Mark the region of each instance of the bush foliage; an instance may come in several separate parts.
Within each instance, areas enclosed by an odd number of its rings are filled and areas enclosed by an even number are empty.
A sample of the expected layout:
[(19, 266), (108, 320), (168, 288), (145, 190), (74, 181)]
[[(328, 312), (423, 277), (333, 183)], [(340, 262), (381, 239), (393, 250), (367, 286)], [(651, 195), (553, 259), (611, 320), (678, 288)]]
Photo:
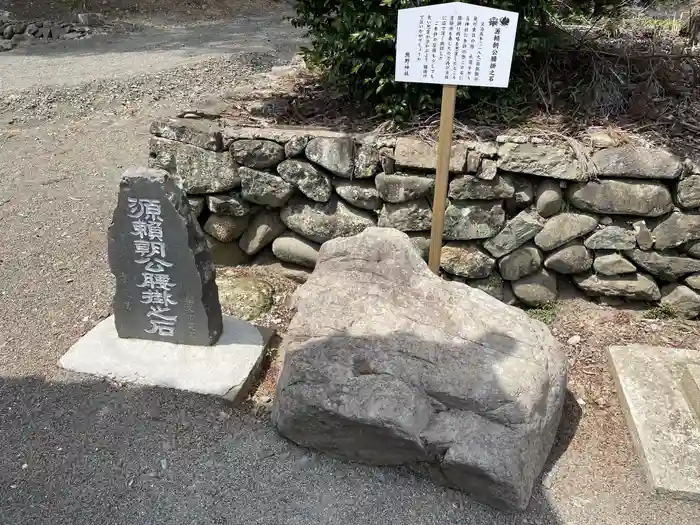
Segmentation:
[[(413, 113), (433, 109), (439, 104), (440, 86), (394, 82), (394, 59), (398, 9), (445, 3), (452, 0), (297, 0), (297, 15), (292, 21), (294, 25), (308, 30), (312, 46), (304, 50), (307, 63), (320, 69), (329, 81), (339, 85), (353, 97), (374, 104), (378, 113), (400, 120), (408, 117)], [(553, 34), (545, 30), (552, 17), (570, 14), (595, 14), (621, 3), (611, 0), (470, 0), (469, 3), (520, 12), (518, 38), (512, 85), (510, 90), (459, 90), (461, 100), (477, 94), (499, 99), (519, 97), (518, 93), (527, 88), (524, 83), (518, 81), (519, 66), (533, 54), (553, 45)]]

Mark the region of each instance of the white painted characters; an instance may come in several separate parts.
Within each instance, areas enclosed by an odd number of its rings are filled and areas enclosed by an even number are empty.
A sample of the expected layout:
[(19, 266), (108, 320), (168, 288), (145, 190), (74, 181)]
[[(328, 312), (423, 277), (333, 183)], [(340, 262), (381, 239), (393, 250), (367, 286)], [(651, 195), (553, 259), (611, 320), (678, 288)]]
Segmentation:
[(171, 315), (171, 306), (178, 304), (173, 298), (172, 290), (178, 285), (172, 282), (167, 270), (174, 265), (166, 259), (166, 245), (163, 238), (161, 202), (157, 199), (146, 199), (128, 198), (128, 204), (129, 210), (128, 217), (132, 219), (132, 230), (131, 235), (138, 237), (133, 242), (136, 263), (144, 266), (142, 274), (142, 282), (136, 286), (142, 289), (140, 303), (149, 306), (148, 319), (151, 326), (143, 331), (149, 334), (156, 334), (167, 337), (173, 337), (178, 315)]
[(518, 13), (456, 2), (444, 4), (399, 10), (396, 52), (396, 65), (395, 80), (404, 82), (508, 88), (518, 19)]

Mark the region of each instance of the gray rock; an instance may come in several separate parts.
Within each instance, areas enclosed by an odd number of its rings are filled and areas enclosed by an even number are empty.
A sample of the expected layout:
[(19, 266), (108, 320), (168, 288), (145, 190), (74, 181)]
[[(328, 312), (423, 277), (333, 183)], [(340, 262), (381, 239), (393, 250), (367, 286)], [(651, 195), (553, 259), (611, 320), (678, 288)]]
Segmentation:
[(242, 197), (253, 203), (274, 207), (281, 207), (287, 202), (294, 192), (294, 185), (279, 176), (245, 167), (239, 167), (239, 173), (241, 180)]
[(190, 207), (191, 212), (196, 216), (194, 217), (199, 217), (204, 210), (206, 205), (205, 197), (188, 197), (188, 203)]
[(585, 240), (584, 245), (588, 248), (594, 250), (628, 250), (636, 248), (636, 236), (634, 230), (624, 228), (617, 226), (608, 226), (595, 232)]
[(181, 119), (169, 119), (167, 120), (159, 120), (152, 122), (150, 129), (150, 133), (158, 137), (175, 141), (186, 143), (204, 149), (214, 151), (223, 151), (223, 145), (220, 125), (216, 122), (205, 120)]
[(26, 33), (33, 36), (37, 33), (39, 29), (37, 25), (33, 23), (30, 24), (29, 23), (26, 29)]
[[(396, 165), (400, 169), (436, 171), (437, 148), (418, 139), (406, 137), (399, 137), (396, 142), (394, 157)], [(462, 142), (458, 142), (453, 144), (451, 152), (449, 171), (455, 173), (462, 173), (465, 169), (468, 150), (467, 144)]]
[(296, 160), (285, 160), (277, 166), (277, 171), (283, 179), (297, 187), (304, 195), (313, 200), (319, 202), (327, 202), (332, 194), (331, 178), (311, 164), (307, 162)]
[(661, 290), (661, 299), (660, 304), (668, 308), (677, 316), (686, 319), (693, 319), (700, 315), (700, 295), (693, 290), (677, 283), (672, 283), (665, 286)]
[(673, 281), (691, 273), (700, 272), (700, 261), (688, 258), (654, 252), (646, 252), (636, 249), (625, 253), (636, 265), (662, 280)]
[(350, 138), (334, 138), (318, 137), (310, 140), (305, 150), (306, 156), (309, 160), (336, 175), (348, 179), (352, 179), (354, 171), (354, 140)]
[(487, 142), (478, 142), (474, 144), (474, 150), (478, 153), (483, 157), (492, 159), (497, 158), (499, 152), (499, 148), (497, 144), (491, 140)]
[(523, 211), (508, 222), (503, 230), (494, 237), (488, 240), (484, 243), (484, 247), (495, 257), (501, 257), (511, 252), (528, 241), (533, 238), (544, 228), (545, 222), (543, 218), (535, 211), (531, 209)]
[(354, 235), (369, 227), (376, 225), (376, 220), (369, 212), (351, 207), (334, 196), (326, 203), (316, 203), (300, 197), (292, 198), (286, 206), (281, 211), (281, 219), (288, 228), (307, 239), (319, 243), (323, 243), (335, 237), (344, 237)]
[(223, 215), (228, 215), (236, 217), (241, 217), (247, 215), (250, 211), (250, 207), (238, 191), (233, 191), (225, 194), (209, 195), (206, 197), (207, 201), (207, 205), (210, 211), (216, 214)]
[(286, 143), (284, 147), (285, 155), (287, 158), (302, 157), (310, 139), (310, 136), (294, 136)]
[(543, 258), (541, 251), (536, 246), (528, 245), (519, 248), (502, 258), (498, 263), (500, 275), (506, 280), (511, 281), (515, 281), (539, 271), (542, 266)]
[(582, 245), (574, 244), (576, 245), (566, 246), (551, 253), (545, 260), (545, 267), (561, 274), (566, 274), (581, 273), (590, 269), (593, 264), (593, 258), (590, 252)]
[(635, 273), (637, 269), (635, 265), (619, 254), (609, 254), (605, 255), (596, 255), (593, 266), (596, 273), (606, 276), (622, 275), (624, 274)]
[(105, 18), (103, 14), (99, 13), (81, 13), (77, 15), (78, 21), (81, 24), (88, 27), (99, 27), (105, 25)]
[(571, 185), (567, 190), (567, 198), (572, 205), (581, 210), (606, 214), (638, 215), (652, 217), (658, 217), (671, 211), (673, 207), (671, 193), (665, 185), (659, 182), (647, 182), (628, 179), (607, 179)]
[(205, 232), (220, 242), (227, 243), (239, 238), (242, 236), (249, 224), (249, 216), (236, 217), (225, 215), (220, 215), (212, 214), (205, 223), (203, 228)]
[(205, 235), (208, 248), (209, 248), (213, 262), (219, 266), (225, 266), (230, 267), (248, 263), (248, 256), (242, 251), (237, 243), (223, 243), (208, 235)]
[(382, 173), (376, 176), (375, 183), (380, 198), (385, 201), (391, 203), (400, 203), (418, 199), (431, 195), (434, 189), (435, 179), (428, 176), (414, 175), (403, 173), (397, 173), (389, 175)]
[(535, 236), (534, 240), (538, 247), (545, 251), (551, 251), (577, 238), (585, 235), (595, 229), (598, 223), (597, 218), (588, 215), (576, 213), (563, 213), (547, 220), (542, 231)]
[(307, 240), (293, 233), (287, 232), (273, 241), (272, 246), (272, 250), (275, 256), (282, 261), (314, 269), (318, 256), (320, 245)]
[(680, 159), (665, 150), (656, 148), (652, 149), (625, 146), (616, 148), (609, 148), (597, 151), (592, 155), (591, 160), (596, 165), (599, 176), (623, 177), (647, 179), (676, 179), (681, 175), (683, 167)]
[(686, 278), (685, 282), (687, 285), (695, 290), (700, 291), (700, 274), (695, 274)]
[(478, 202), (453, 200), (447, 208), (445, 213), (444, 236), (445, 240), (462, 240), (485, 239), (492, 237), (501, 230), (505, 222), (505, 213), (501, 201)]
[(493, 271), (495, 267), (496, 261), (479, 247), (476, 243), (460, 242), (449, 242), (441, 248), (441, 267), (446, 271), (451, 274), (471, 279), (479, 279), (488, 277)]
[(378, 173), (380, 165), (380, 155), (378, 150), (372, 146), (363, 144), (358, 147), (356, 156), (355, 157), (354, 178), (359, 179), (375, 177), (374, 176)]
[(383, 205), (382, 209), (379, 215), (378, 225), (381, 227), (395, 228), (403, 232), (428, 231), (431, 229), (432, 217), (432, 210), (429, 203), (426, 199), (419, 199), (419, 200), (396, 204), (387, 203)]
[(635, 235), (637, 244), (639, 248), (645, 251), (651, 250), (654, 244), (654, 239), (651, 232), (646, 225), (645, 221), (638, 221), (633, 223), (633, 227), (635, 231)]
[(552, 146), (525, 144), (515, 144), (509, 143), (502, 146), (499, 150), (500, 157), (498, 166), (501, 170), (538, 176), (565, 180), (578, 181), (586, 180), (587, 176), (571, 153), (562, 148)]
[(690, 242), (685, 248), (685, 250), (689, 256), (696, 258), (700, 258), (700, 242)]
[(496, 161), (488, 159), (482, 159), (476, 177), (483, 180), (493, 180), (497, 175), (498, 169), (498, 165)]
[(150, 153), (149, 162), (149, 167), (163, 169), (178, 176), (181, 180), (183, 187), (188, 194), (203, 194), (227, 191), (240, 186), (240, 177), (232, 158), (227, 152), (214, 152), (183, 143), (160, 138), (152, 137), (149, 142)]
[(430, 235), (425, 233), (419, 232), (410, 232), (406, 234), (408, 235), (412, 245), (420, 257), (427, 262), (429, 258), (429, 253), (431, 240)]
[(14, 31), (14, 27), (11, 25), (7, 25), (4, 29), (2, 34), (3, 38), (8, 40), (12, 38), (14, 36), (15, 32)]
[(285, 150), (283, 146), (274, 142), (265, 140), (246, 139), (233, 142), (231, 146), (231, 153), (236, 162), (241, 165), (258, 170), (273, 168), (285, 159)]
[(505, 302), (506, 298), (506, 286), (510, 287), (504, 283), (503, 280), (498, 273), (494, 272), (488, 277), (481, 279), (467, 280), (466, 284), (471, 287), (482, 291), (501, 302)]
[(655, 241), (654, 247), (658, 250), (663, 250), (679, 246), (687, 242), (700, 239), (700, 214), (686, 213), (675, 211), (663, 220), (653, 229), (652, 234)]
[(393, 157), (395, 151), (391, 148), (385, 148), (380, 148), (380, 163), (382, 172), (389, 174), (393, 174), (395, 171), (395, 161)]
[(522, 209), (532, 204), (534, 197), (533, 188), (531, 182), (526, 178), (518, 176), (513, 176), (511, 180), (515, 190), (513, 197), (517, 209)]
[(247, 321), (252, 321), (270, 310), (273, 304), (274, 289), (271, 284), (262, 279), (251, 277), (240, 277), (221, 271), (217, 281), (221, 303), (224, 309), (235, 318)]
[(472, 493), (479, 501), (505, 508), (525, 509), (534, 483), (546, 460), (558, 426), (566, 383), (566, 363), (558, 344), (546, 327), (517, 309), (506, 306), (486, 294), (461, 283), (444, 281), (430, 272), (427, 266), (415, 253), (407, 237), (397, 231), (372, 229), (356, 237), (333, 240), (322, 247), (315, 273), (294, 294), (296, 313), (285, 340), (285, 360), (271, 417), (279, 432), (296, 443), (351, 461), (383, 465), (409, 465), (428, 461), (435, 467), (428, 470), (452, 486)]
[(374, 181), (362, 180), (353, 180), (333, 179), (333, 183), (336, 193), (344, 200), (350, 204), (360, 208), (373, 211), (382, 208), (382, 203)]
[(646, 275), (641, 273), (613, 276), (607, 276), (585, 273), (586, 274), (573, 275), (572, 277), (576, 285), (588, 295), (597, 296), (605, 296), (622, 297), (635, 300), (655, 301), (659, 300), (661, 296), (659, 288), (653, 279)]
[(700, 207), (700, 174), (691, 174), (681, 180), (678, 184), (676, 198), (678, 205), (684, 208), (691, 209)]
[(544, 269), (511, 283), (512, 289), (516, 297), (526, 305), (532, 307), (543, 307), (556, 301), (558, 296), (557, 277), (553, 274)]
[(108, 251), (110, 268), (116, 279), (116, 291), (113, 303), (116, 327), (119, 337), (171, 342), (176, 344), (213, 345), (222, 333), (222, 317), (215, 278), (216, 274), (203, 232), (190, 211), (186, 196), (178, 180), (162, 170), (138, 168), (125, 171), (121, 181), (118, 201), (109, 230)]
[(239, 241), (240, 248), (248, 255), (254, 255), (270, 244), (278, 237), (285, 232), (286, 228), (277, 211), (273, 210), (262, 210), (253, 217), (247, 229)]
[[(467, 157), (466, 169), (465, 170), (467, 173), (474, 174), (478, 173), (480, 170), (482, 159), (481, 154), (476, 151), (469, 151)], [(487, 176), (491, 174), (490, 169), (486, 174)]]
[(560, 185), (557, 181), (550, 180), (546, 180), (538, 185), (536, 196), (536, 208), (538, 213), (543, 217), (547, 218), (559, 213), (562, 207), (563, 201), (562, 191)]
[(513, 197), (515, 193), (515, 188), (511, 179), (507, 176), (497, 176), (491, 180), (483, 180), (471, 175), (464, 175), (454, 179), (450, 182), (448, 195), (450, 199), (467, 200), (495, 200)]

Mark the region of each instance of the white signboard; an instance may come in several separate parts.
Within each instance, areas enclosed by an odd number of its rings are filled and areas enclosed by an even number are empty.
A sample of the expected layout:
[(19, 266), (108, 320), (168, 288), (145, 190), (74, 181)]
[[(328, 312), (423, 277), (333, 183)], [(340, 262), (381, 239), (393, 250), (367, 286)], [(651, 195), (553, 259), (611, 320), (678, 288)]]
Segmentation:
[(445, 4), (399, 10), (398, 19), (396, 66), (395, 79), (404, 82), (508, 88), (519, 13), (456, 2)]

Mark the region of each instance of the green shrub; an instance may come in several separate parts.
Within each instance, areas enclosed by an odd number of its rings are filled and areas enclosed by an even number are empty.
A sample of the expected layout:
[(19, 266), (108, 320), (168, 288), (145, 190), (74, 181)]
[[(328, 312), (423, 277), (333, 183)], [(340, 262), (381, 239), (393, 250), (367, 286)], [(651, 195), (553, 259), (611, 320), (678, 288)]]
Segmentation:
[[(297, 15), (292, 21), (295, 26), (308, 29), (312, 47), (304, 50), (307, 63), (320, 69), (329, 81), (339, 85), (355, 99), (373, 103), (378, 113), (401, 120), (418, 111), (434, 109), (440, 101), (440, 86), (394, 82), (394, 59), (398, 9), (446, 3), (446, 0), (297, 0)], [(514, 76), (516, 81), (520, 62), (530, 57), (533, 50), (542, 50), (552, 43), (552, 32), (548, 38), (546, 28), (553, 12), (558, 15), (580, 13), (592, 14), (619, 3), (612, 0), (497, 0), (489, 1), (471, 0), (469, 3), (520, 12)], [(488, 97), (518, 97), (518, 90), (532, 91), (532, 87), (514, 82), (510, 90), (478, 90), (482, 92), (489, 91)], [(463, 87), (459, 92), (460, 99), (469, 99), (470, 91)]]

